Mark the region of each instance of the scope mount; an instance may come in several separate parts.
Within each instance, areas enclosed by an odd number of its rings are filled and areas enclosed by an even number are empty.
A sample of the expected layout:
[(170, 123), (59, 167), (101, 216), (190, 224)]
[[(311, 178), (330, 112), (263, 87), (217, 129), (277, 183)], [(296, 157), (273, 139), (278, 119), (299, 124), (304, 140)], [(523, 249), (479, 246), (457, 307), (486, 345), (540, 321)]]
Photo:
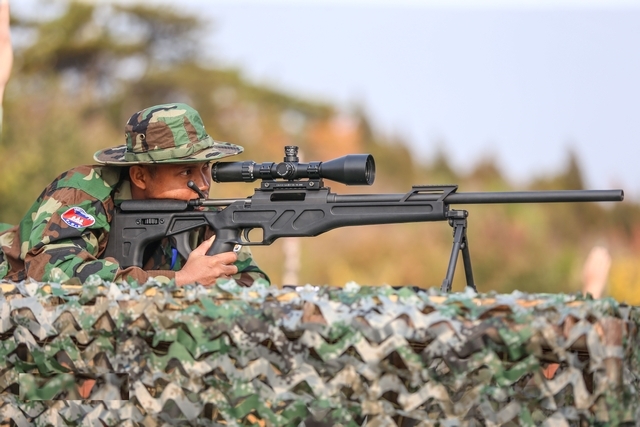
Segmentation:
[[(265, 191), (288, 190), (318, 190), (324, 187), (324, 183), (322, 178), (310, 178), (306, 180), (302, 180), (299, 178), (290, 178), (291, 174), (295, 173), (292, 163), (299, 163), (299, 147), (294, 145), (284, 146), (284, 155), (283, 162), (276, 165), (276, 173), (287, 181), (277, 181), (273, 179), (262, 179), (260, 187), (260, 190)], [(320, 162), (310, 162), (307, 166), (307, 172), (309, 176), (320, 176), (319, 168)], [(268, 166), (262, 166), (268, 168)]]
[(288, 190), (310, 190), (315, 191), (324, 188), (324, 181), (320, 178), (312, 179), (305, 180), (295, 179), (284, 181), (268, 180), (264, 179), (261, 181), (260, 190), (265, 191)]

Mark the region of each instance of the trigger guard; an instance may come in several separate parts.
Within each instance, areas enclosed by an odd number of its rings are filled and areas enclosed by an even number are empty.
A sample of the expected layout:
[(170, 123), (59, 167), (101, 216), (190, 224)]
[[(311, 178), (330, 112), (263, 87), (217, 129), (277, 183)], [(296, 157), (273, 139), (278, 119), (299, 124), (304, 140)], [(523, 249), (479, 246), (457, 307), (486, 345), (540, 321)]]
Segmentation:
[(175, 247), (180, 255), (186, 260), (189, 256), (192, 251), (192, 249), (189, 243), (189, 233), (181, 233), (177, 235), (172, 236), (172, 240), (174, 241)]

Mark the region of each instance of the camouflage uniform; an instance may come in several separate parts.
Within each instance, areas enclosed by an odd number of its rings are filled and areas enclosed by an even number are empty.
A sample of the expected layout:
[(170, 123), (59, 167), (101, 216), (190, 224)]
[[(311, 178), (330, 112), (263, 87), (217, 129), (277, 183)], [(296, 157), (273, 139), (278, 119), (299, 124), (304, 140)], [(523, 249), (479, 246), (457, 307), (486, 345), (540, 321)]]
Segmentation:
[[(79, 166), (61, 174), (42, 193), (29, 210), (18, 226), (0, 232), (0, 279), (20, 281), (30, 277), (39, 281), (63, 281), (74, 277), (83, 282), (94, 273), (104, 280), (134, 279), (142, 283), (151, 277), (164, 282), (174, 278), (186, 260), (175, 253), (168, 238), (164, 239), (149, 250), (143, 268), (133, 267), (122, 269), (114, 258), (100, 258), (106, 247), (115, 206), (124, 200), (131, 199), (131, 189), (126, 168), (119, 167), (133, 164), (193, 162), (214, 160), (242, 152), (242, 147), (212, 140), (205, 132), (199, 114), (189, 106), (182, 104), (169, 104), (149, 108), (133, 115), (126, 126), (127, 145), (99, 151), (94, 157), (96, 161), (107, 165)], [(269, 279), (256, 265), (248, 248), (244, 247), (239, 253), (237, 262), (238, 272), (233, 278), (243, 285), (249, 285), (259, 277)], [(198, 244), (212, 234), (212, 230), (201, 230), (195, 238)]]

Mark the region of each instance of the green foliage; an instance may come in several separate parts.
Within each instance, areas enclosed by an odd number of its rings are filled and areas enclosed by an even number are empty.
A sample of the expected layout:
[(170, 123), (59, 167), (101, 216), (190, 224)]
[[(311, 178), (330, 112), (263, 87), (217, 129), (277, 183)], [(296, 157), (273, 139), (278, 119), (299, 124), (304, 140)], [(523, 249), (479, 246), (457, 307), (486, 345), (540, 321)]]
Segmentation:
[[(5, 95), (3, 140), (0, 144), (0, 222), (16, 224), (40, 192), (54, 177), (73, 165), (91, 162), (95, 150), (123, 143), (123, 123), (134, 112), (151, 105), (168, 102), (188, 102), (200, 111), (213, 138), (243, 145), (246, 150), (237, 160), (274, 161), (282, 159), (284, 145), (299, 144), (304, 160), (326, 160), (350, 153), (370, 152), (377, 160), (377, 182), (369, 188), (356, 188), (330, 183), (333, 192), (407, 192), (413, 184), (459, 184), (459, 191), (515, 191), (491, 158), (479, 159), (466, 175), (455, 169), (442, 150), (428, 163), (417, 163), (403, 139), (380, 133), (361, 106), (343, 114), (332, 104), (304, 98), (247, 80), (239, 70), (206, 65), (212, 56), (202, 40), (212, 24), (171, 9), (126, 4), (112, 5), (69, 2), (59, 16), (47, 21), (34, 22), (16, 18), (14, 24), (33, 30), (33, 42), (17, 51), (13, 74)], [(631, 201), (616, 204), (476, 205), (469, 208), (469, 239), (475, 278), (482, 290), (510, 291), (515, 288), (539, 292), (573, 291), (580, 288), (580, 271), (586, 255), (595, 243), (608, 246), (614, 258), (634, 259), (640, 251), (640, 206)], [(301, 263), (299, 283), (342, 285), (351, 280), (367, 284), (441, 286), (453, 242), (451, 229), (445, 222), (345, 228), (300, 241)], [(556, 175), (535, 178), (526, 189), (582, 189), (584, 185), (576, 153), (568, 153), (567, 166)], [(275, 283), (281, 283), (285, 242), (279, 241), (268, 247), (253, 249), (258, 262), (276, 270), (268, 271)], [(255, 184), (213, 185), (212, 197), (237, 197), (252, 194)], [(464, 289), (461, 260), (453, 290)], [(621, 272), (614, 277), (635, 277)]]

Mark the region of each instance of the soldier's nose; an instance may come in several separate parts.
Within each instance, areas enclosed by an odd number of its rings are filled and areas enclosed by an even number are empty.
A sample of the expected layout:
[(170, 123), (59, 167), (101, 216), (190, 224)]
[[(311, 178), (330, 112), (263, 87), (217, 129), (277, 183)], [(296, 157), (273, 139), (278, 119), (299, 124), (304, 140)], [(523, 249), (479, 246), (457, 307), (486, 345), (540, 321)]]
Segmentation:
[(205, 192), (203, 193), (207, 193), (209, 192), (210, 184), (208, 177), (209, 178), (207, 174), (201, 172), (200, 174), (198, 185), (201, 191)]

